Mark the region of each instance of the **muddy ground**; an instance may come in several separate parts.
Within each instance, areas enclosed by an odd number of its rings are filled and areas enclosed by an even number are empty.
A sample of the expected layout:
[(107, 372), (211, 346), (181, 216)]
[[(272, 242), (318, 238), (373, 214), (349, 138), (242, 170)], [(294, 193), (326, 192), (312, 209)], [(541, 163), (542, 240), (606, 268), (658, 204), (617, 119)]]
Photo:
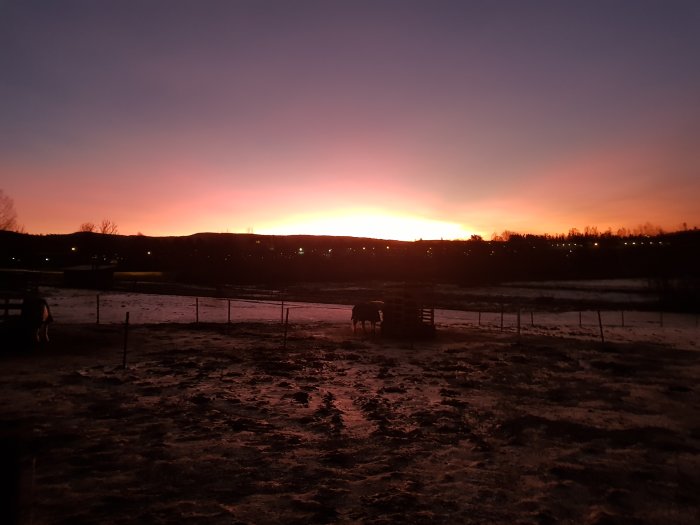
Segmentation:
[(354, 335), (347, 324), (318, 323), (292, 326), (285, 346), (277, 323), (243, 323), (231, 325), (152, 325), (132, 327), (128, 339), (127, 369), (122, 368), (123, 330), (120, 326), (56, 325), (51, 344), (32, 353), (0, 356), (0, 410), (6, 501), (18, 493), (18, 523), (219, 523), (223, 524), (388, 523), (463, 524), (478, 523), (694, 524), (700, 522), (700, 353), (657, 345), (635, 344), (608, 345), (560, 338), (528, 337), (518, 343), (512, 334), (464, 329), (439, 331), (436, 339), (414, 343)]

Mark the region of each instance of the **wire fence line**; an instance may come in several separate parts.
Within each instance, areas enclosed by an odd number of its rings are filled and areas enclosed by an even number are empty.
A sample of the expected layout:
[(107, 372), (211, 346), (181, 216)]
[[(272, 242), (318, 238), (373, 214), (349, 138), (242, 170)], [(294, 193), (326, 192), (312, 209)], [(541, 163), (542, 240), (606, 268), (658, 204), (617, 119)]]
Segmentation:
[[(603, 326), (610, 327), (630, 328), (647, 326), (676, 327), (700, 326), (699, 314), (659, 312), (640, 310), (576, 310), (551, 312), (543, 310), (520, 310), (520, 324), (522, 328), (544, 326), (599, 327), (598, 313), (600, 313)], [(518, 312), (501, 312), (497, 309), (481, 310), (435, 310), (440, 313), (439, 320), (450, 323), (462, 323), (491, 328), (512, 328), (517, 326)]]
[[(106, 293), (94, 294), (77, 291), (68, 293), (55, 293), (48, 297), (53, 316), (57, 322), (70, 323), (84, 323), (94, 322), (99, 324), (122, 323), (126, 312), (130, 313), (131, 324), (172, 323), (191, 323), (195, 322), (212, 323), (252, 321), (269, 321), (282, 320), (286, 310), (297, 312), (291, 317), (296, 321), (323, 321), (350, 320), (351, 307), (344, 305), (328, 305), (284, 300), (244, 299), (126, 293)], [(325, 312), (321, 317), (312, 312)]]
[(552, 312), (529, 310), (522, 310), (518, 313), (487, 310), (466, 312), (458, 311), (436, 312), (436, 319), (448, 326), (480, 329), (517, 336), (519, 342), (521, 337), (534, 336), (551, 336), (600, 342), (604, 345), (610, 343), (650, 343), (656, 345), (689, 350), (699, 350), (700, 321), (697, 314), (658, 312), (630, 310), (592, 310)]
[[(248, 322), (279, 323), (284, 332), (282, 346), (286, 347), (289, 324), (323, 323), (344, 324), (351, 330), (351, 305), (286, 301), (283, 297), (271, 299), (222, 298), (115, 292), (99, 293), (71, 290), (57, 290), (48, 297), (54, 320), (59, 323), (70, 324), (96, 323), (101, 324), (125, 324), (125, 339), (129, 324), (138, 325), (166, 323), (181, 324), (203, 323), (220, 324)], [(699, 350), (699, 320), (697, 314), (690, 314), (633, 310), (592, 310), (554, 311), (523, 309), (514, 311), (504, 309), (503, 305), (493, 304), (491, 308), (471, 309), (435, 309), (434, 318), (437, 330), (485, 330), (517, 337), (538, 336), (551, 336), (611, 343), (649, 343), (691, 350)]]
[[(49, 299), (54, 317), (58, 322), (71, 323), (123, 323), (125, 313), (130, 312), (131, 324), (172, 323), (225, 323), (251, 321), (284, 321), (286, 310), (290, 310), (291, 322), (350, 322), (351, 305), (311, 303), (287, 301), (282, 297), (274, 299), (221, 298), (112, 292), (98, 294), (72, 290), (53, 293)], [(524, 331), (535, 329), (562, 327), (581, 328), (602, 326), (606, 328), (680, 327), (685, 328), (698, 327), (698, 314), (689, 314), (632, 310), (584, 310), (552, 312), (544, 310), (524, 309), (514, 312), (494, 305), (493, 308), (456, 310), (435, 309), (435, 322), (438, 326), (470, 326), (507, 331), (519, 328)]]

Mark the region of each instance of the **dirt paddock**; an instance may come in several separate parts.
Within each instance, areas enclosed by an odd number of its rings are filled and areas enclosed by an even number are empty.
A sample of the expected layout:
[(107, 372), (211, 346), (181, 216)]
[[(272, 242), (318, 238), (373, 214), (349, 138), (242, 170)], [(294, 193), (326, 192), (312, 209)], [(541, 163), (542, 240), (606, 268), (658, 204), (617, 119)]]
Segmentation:
[(128, 340), (127, 369), (122, 368), (123, 329), (116, 325), (57, 325), (50, 344), (30, 354), (1, 356), (0, 409), (6, 501), (17, 502), (14, 515), (19, 523), (168, 523), (275, 524), (330, 523), (696, 524), (700, 522), (700, 352), (646, 344), (607, 345), (556, 337), (526, 337), (518, 344), (513, 335), (467, 329), (439, 331), (436, 339), (414, 343), (353, 335), (349, 324), (313, 323), (293, 326), (283, 350), (282, 331), (278, 323), (241, 323), (230, 325), (146, 325), (132, 327)]

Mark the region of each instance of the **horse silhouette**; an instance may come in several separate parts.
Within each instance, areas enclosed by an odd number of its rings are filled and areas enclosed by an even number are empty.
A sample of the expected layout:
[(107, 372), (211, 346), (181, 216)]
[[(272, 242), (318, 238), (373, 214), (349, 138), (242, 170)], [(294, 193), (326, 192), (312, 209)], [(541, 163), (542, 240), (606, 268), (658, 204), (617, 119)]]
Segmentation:
[(353, 333), (356, 332), (358, 321), (362, 324), (363, 333), (367, 332), (365, 322), (370, 322), (372, 333), (374, 334), (376, 330), (376, 324), (381, 321), (381, 317), (380, 312), (383, 308), (383, 302), (379, 301), (370, 301), (357, 304), (353, 308), (351, 318), (353, 325)]
[(36, 293), (31, 292), (24, 297), (21, 308), (20, 321), (26, 342), (33, 344), (43, 342), (48, 342), (48, 326), (53, 320), (49, 306), (46, 300)]

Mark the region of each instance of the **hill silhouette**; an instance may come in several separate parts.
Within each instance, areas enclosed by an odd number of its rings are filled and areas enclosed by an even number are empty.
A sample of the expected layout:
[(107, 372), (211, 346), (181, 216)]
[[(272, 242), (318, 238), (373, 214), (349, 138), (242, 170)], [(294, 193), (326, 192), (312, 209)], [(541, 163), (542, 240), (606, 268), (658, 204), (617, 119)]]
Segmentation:
[(654, 236), (621, 237), (605, 235), (556, 237), (529, 235), (512, 235), (505, 241), (486, 241), (479, 239), (460, 241), (401, 241), (366, 238), (303, 235), (281, 236), (248, 234), (202, 233), (178, 237), (162, 237), (111, 235), (82, 232), (58, 235), (33, 235), (4, 231), (0, 232), (0, 268), (54, 271), (77, 265), (114, 265), (118, 271), (167, 271), (176, 281), (212, 284), (374, 280), (430, 281), (450, 282), (467, 285), (523, 280), (626, 278), (644, 278), (661, 281), (679, 280), (697, 282), (700, 265), (700, 231), (692, 230)]

